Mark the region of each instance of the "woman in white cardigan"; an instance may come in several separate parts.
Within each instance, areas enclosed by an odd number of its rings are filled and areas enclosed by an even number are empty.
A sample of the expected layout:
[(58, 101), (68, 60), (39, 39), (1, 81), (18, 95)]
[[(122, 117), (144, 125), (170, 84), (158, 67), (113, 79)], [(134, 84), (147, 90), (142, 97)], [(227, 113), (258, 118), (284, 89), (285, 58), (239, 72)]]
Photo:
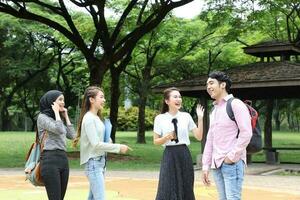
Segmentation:
[(80, 137), (80, 163), (81, 165), (85, 164), (85, 172), (90, 184), (90, 189), (89, 193), (88, 200), (104, 200), (105, 198), (104, 175), (106, 160), (105, 156), (106, 152), (119, 153), (126, 153), (130, 149), (127, 145), (119, 144), (114, 144), (105, 142), (104, 139), (105, 126), (101, 118), (101, 112), (104, 106), (105, 102), (104, 92), (100, 87), (91, 86), (86, 89), (83, 100), (81, 110), (80, 116), (78, 124), (77, 135), (76, 139), (74, 141), (74, 146), (76, 146)]

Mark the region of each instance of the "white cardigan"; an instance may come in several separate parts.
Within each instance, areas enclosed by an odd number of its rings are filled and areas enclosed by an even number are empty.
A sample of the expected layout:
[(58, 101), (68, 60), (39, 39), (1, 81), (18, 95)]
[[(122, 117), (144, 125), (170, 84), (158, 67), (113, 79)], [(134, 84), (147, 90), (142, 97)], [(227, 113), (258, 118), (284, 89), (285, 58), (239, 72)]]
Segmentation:
[(120, 144), (105, 143), (104, 140), (104, 133), (105, 129), (104, 124), (97, 115), (96, 115), (91, 112), (87, 112), (84, 116), (82, 122), (81, 130), (80, 143), (80, 165), (84, 164), (91, 158), (102, 156), (107, 152), (118, 153), (120, 152)]

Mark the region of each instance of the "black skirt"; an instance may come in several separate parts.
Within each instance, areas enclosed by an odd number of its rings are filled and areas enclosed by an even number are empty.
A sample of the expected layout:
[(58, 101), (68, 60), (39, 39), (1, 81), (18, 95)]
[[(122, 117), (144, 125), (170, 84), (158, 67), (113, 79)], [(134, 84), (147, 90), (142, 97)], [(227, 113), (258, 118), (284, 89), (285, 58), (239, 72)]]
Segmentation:
[(164, 151), (163, 157), (161, 163), (158, 188), (156, 200), (195, 200), (194, 191), (193, 192), (194, 182), (194, 173), (193, 164), (190, 152), (186, 145), (179, 145), (175, 146), (167, 146)]

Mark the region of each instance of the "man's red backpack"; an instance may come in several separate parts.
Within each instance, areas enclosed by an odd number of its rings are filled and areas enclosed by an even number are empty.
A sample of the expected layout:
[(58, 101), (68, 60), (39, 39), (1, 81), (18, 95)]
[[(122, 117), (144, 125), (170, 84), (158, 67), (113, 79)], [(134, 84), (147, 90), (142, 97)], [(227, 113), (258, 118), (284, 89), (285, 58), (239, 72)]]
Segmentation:
[[(258, 112), (250, 105), (252, 104), (251, 101), (247, 100), (243, 102), (247, 107), (250, 115), (251, 117), (252, 135), (251, 140), (247, 147), (247, 154), (252, 154), (258, 152), (262, 150), (262, 136), (260, 127), (258, 121)], [(231, 104), (234, 97), (232, 97), (227, 101), (226, 110), (227, 113), (230, 119), (234, 121), (236, 124), (236, 122), (232, 108)], [(237, 139), (239, 135), (239, 130), (236, 137)]]

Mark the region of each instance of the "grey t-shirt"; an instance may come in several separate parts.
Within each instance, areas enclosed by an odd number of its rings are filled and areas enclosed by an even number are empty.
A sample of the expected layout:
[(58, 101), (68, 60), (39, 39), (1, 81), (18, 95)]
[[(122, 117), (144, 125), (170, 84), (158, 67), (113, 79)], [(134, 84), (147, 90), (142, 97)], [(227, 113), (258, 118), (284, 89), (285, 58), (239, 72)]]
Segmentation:
[(47, 131), (47, 135), (45, 141), (43, 150), (57, 150), (57, 149), (66, 151), (66, 138), (70, 139), (74, 139), (75, 137), (75, 130), (73, 125), (65, 125), (62, 120), (57, 121), (50, 117), (42, 113), (41, 112), (38, 116), (37, 121), (37, 126), (39, 134), (40, 141), (45, 130)]

